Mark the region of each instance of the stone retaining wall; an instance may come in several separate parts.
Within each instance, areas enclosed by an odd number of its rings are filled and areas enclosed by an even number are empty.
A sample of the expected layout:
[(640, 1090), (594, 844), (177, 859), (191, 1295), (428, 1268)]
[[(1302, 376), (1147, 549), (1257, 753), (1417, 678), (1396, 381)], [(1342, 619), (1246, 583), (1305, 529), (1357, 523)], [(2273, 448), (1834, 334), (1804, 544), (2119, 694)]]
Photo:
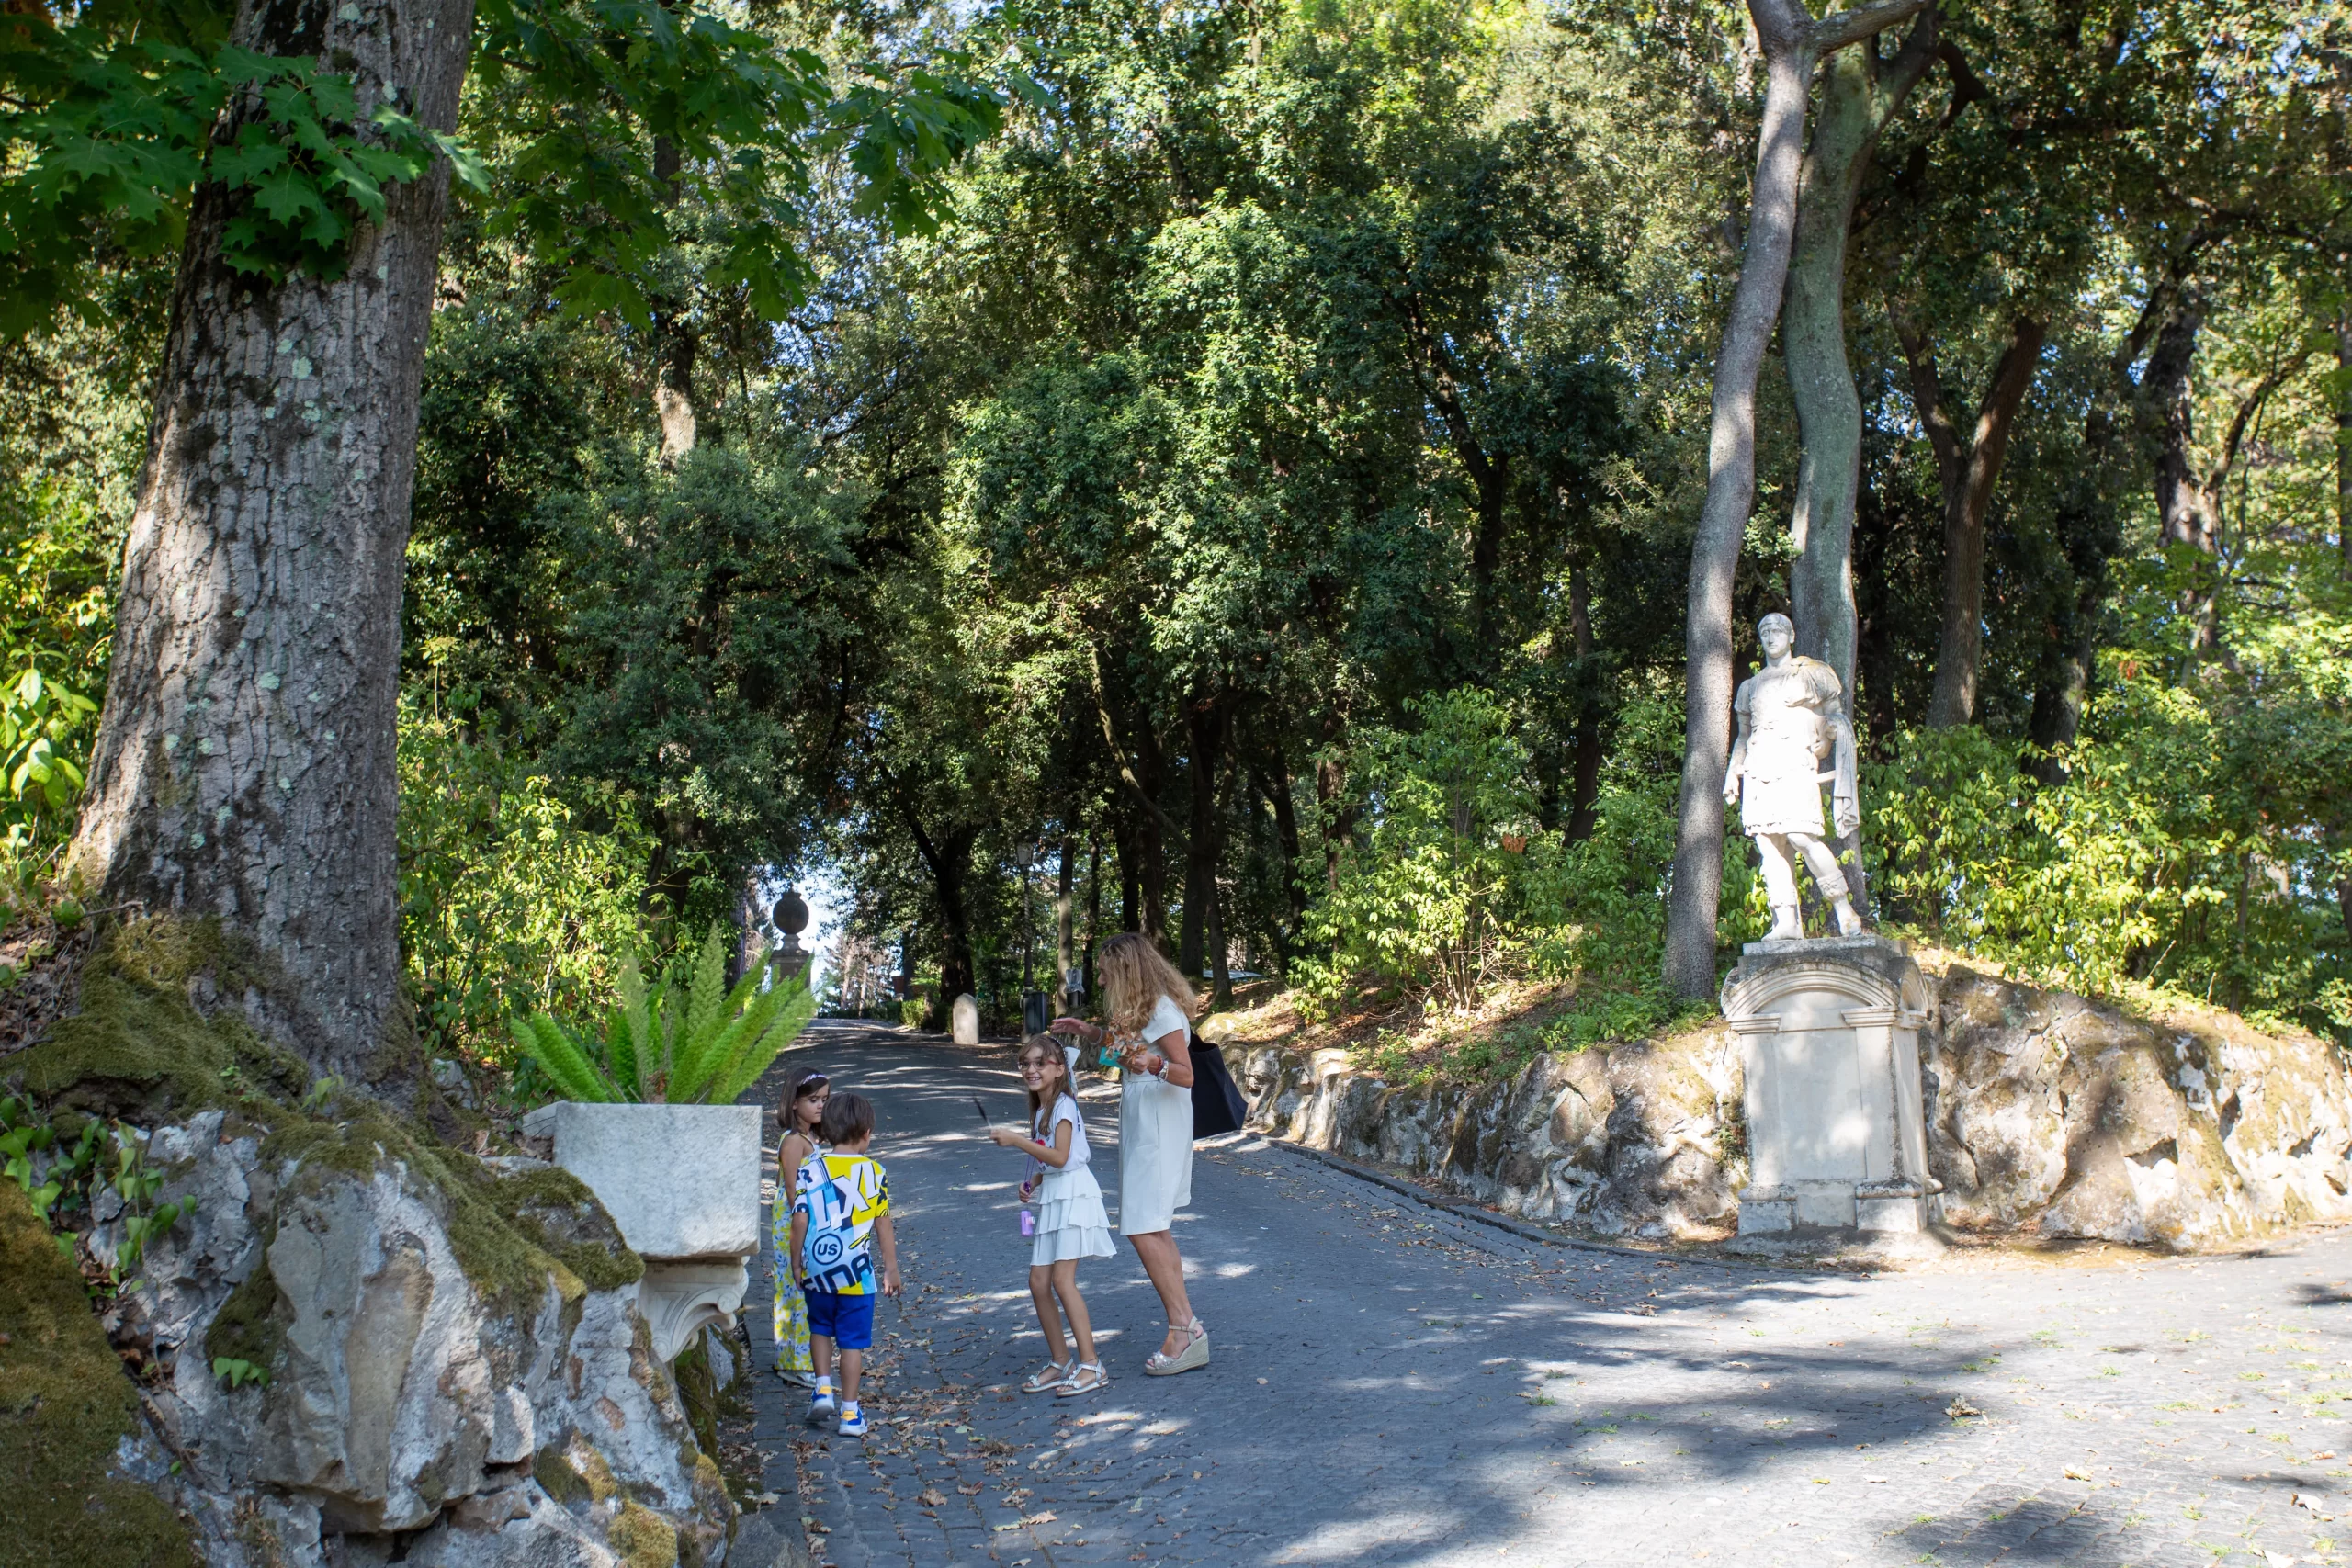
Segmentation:
[[(1948, 1224), (1965, 1229), (2188, 1248), (2256, 1236), (2292, 1224), (2352, 1218), (2352, 1080), (2340, 1052), (2311, 1035), (2260, 1035), (2225, 1014), (2151, 1023), (2075, 997), (1922, 963), (1938, 992), (1938, 1016), (1920, 1034), (1928, 1150)], [(1506, 1212), (1611, 1236), (1703, 1240), (1730, 1235), (1747, 1175), (1738, 1043), (1720, 1022), (1669, 1038), (1537, 1058), (1510, 1079), (1480, 1086), (1392, 1086), (1355, 1069), (1347, 1053), (1233, 1045), (1254, 1129), (1441, 1180)]]
[[(457, 1233), (481, 1223), (396, 1156), (339, 1145), (307, 1161), (270, 1159), (255, 1134), (213, 1110), (155, 1130), (147, 1148), (167, 1200), (192, 1200), (193, 1216), (150, 1244), (140, 1286), (120, 1295), (104, 1319), (112, 1339), (158, 1364), (143, 1397), (148, 1434), (124, 1445), (119, 1469), (159, 1492), (183, 1515), (210, 1568), (366, 1568), (398, 1561), (420, 1568), (719, 1568), (735, 1515), (716, 1467), (699, 1448), (670, 1370), (653, 1357), (635, 1284), (548, 1274), (497, 1291), (468, 1274)], [(568, 1191), (532, 1217), (551, 1244), (627, 1259), (618, 1232), (591, 1195), (558, 1174)], [(224, 1349), (264, 1368), (268, 1381), (232, 1389), (211, 1366)], [(549, 1170), (533, 1160), (507, 1160), (510, 1181)], [(102, 1254), (119, 1241), (109, 1224), (92, 1238)]]

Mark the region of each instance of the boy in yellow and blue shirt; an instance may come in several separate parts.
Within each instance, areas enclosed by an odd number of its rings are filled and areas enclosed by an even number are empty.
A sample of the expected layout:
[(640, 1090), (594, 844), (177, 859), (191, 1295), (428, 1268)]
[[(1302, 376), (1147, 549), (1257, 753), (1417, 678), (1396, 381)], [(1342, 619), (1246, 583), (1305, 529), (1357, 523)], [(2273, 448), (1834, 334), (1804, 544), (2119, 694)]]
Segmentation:
[(830, 1099), (822, 1117), (821, 1134), (830, 1150), (811, 1156), (800, 1168), (791, 1219), (791, 1267), (808, 1302), (811, 1348), (817, 1384), (808, 1419), (814, 1426), (837, 1413), (831, 1370), (838, 1350), (842, 1375), (838, 1431), (844, 1436), (864, 1436), (868, 1429), (858, 1398), (863, 1352), (871, 1347), (876, 1280), (871, 1248), (878, 1240), (882, 1260), (879, 1293), (896, 1296), (900, 1289), (886, 1169), (867, 1155), (874, 1129), (873, 1107), (863, 1096), (843, 1092)]

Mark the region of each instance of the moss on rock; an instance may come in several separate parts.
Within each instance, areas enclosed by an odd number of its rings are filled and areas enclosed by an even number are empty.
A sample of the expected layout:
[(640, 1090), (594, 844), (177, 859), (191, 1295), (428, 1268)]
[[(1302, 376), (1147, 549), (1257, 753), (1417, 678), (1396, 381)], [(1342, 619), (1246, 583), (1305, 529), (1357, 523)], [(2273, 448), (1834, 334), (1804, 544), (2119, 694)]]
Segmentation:
[(251, 1273), (228, 1295), (206, 1333), (205, 1346), (208, 1360), (223, 1357), (266, 1369), (273, 1366), (284, 1344), (285, 1324), (277, 1310), (280, 1293), (268, 1264), (266, 1239)]
[(47, 1039), (13, 1057), (9, 1071), (25, 1088), (54, 1107), (154, 1122), (213, 1107), (233, 1107), (271, 1126), (280, 1120), (280, 1107), (298, 1103), (309, 1084), (310, 1073), (300, 1060), (266, 1042), (238, 1013), (225, 1007), (208, 1012), (198, 1002), (238, 995), (268, 982), (266, 966), (211, 918), (197, 920), (153, 917), (124, 922), (99, 939), (81, 971), (79, 1008), (53, 1026)]
[(624, 1504), (620, 1512), (607, 1530), (607, 1539), (629, 1568), (677, 1568), (679, 1558), (678, 1531), (667, 1519), (632, 1500)]
[(0, 1179), (0, 1494), (7, 1521), (0, 1529), (0, 1568), (196, 1568), (198, 1558), (186, 1528), (164, 1500), (135, 1483), (108, 1474), (119, 1441), (137, 1430), (137, 1396), (89, 1304), (80, 1277), (65, 1261), (17, 1184)]

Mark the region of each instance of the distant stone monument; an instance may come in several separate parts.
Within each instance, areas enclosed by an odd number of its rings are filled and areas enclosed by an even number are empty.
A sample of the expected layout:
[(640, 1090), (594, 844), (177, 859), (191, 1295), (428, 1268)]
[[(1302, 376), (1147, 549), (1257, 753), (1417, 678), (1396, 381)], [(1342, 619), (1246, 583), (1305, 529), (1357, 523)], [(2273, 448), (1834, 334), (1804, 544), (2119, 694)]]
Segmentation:
[[(1775, 613), (1758, 624), (1767, 665), (1739, 687), (1735, 702), (1738, 736), (1725, 780), (1725, 801), (1741, 806), (1743, 826), (1757, 844), (1775, 921), (1765, 940), (1748, 944), (1721, 992), (1723, 1013), (1742, 1041), (1751, 1181), (1740, 1195), (1739, 1237), (1753, 1247), (1856, 1239), (1884, 1244), (1919, 1238), (1941, 1214), (1927, 1164), (1917, 1030), (1928, 1019), (1932, 995), (1904, 943), (1864, 932), (1825, 827), (1821, 785), (1830, 784), (1835, 836), (1852, 836), (1860, 827), (1855, 739), (1837, 672), (1820, 661), (1793, 655), (1793, 625)], [(1794, 864), (1802, 857), (1834, 912), (1840, 935), (1812, 940), (1804, 936)]]
[(979, 1042), (979, 1016), (976, 998), (968, 992), (957, 996), (952, 1003), (951, 1019), (953, 1041), (959, 1045), (977, 1045)]
[(789, 888), (773, 905), (770, 920), (780, 935), (777, 944), (768, 952), (767, 958), (776, 980), (806, 978), (811, 955), (799, 945), (798, 937), (809, 922), (809, 911), (804, 900)]

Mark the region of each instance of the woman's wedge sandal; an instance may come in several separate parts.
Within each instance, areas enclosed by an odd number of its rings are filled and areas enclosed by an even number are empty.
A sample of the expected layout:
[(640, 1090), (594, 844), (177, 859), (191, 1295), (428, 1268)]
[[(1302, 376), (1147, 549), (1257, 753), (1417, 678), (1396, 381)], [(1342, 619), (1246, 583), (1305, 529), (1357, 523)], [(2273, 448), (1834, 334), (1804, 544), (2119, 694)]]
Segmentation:
[(1110, 1380), (1104, 1368), (1098, 1362), (1075, 1362), (1075, 1369), (1071, 1376), (1055, 1391), (1057, 1398), (1072, 1398), (1098, 1392), (1109, 1385)]
[(1210, 1350), (1206, 1329), (1196, 1317), (1184, 1327), (1190, 1337), (1185, 1348), (1173, 1357), (1156, 1350), (1145, 1364), (1146, 1374), (1155, 1376), (1170, 1376), (1204, 1367), (1209, 1363)]
[(1021, 1392), (1026, 1394), (1038, 1394), (1059, 1389), (1069, 1381), (1079, 1366), (1074, 1359), (1066, 1362), (1048, 1362), (1021, 1385)]

